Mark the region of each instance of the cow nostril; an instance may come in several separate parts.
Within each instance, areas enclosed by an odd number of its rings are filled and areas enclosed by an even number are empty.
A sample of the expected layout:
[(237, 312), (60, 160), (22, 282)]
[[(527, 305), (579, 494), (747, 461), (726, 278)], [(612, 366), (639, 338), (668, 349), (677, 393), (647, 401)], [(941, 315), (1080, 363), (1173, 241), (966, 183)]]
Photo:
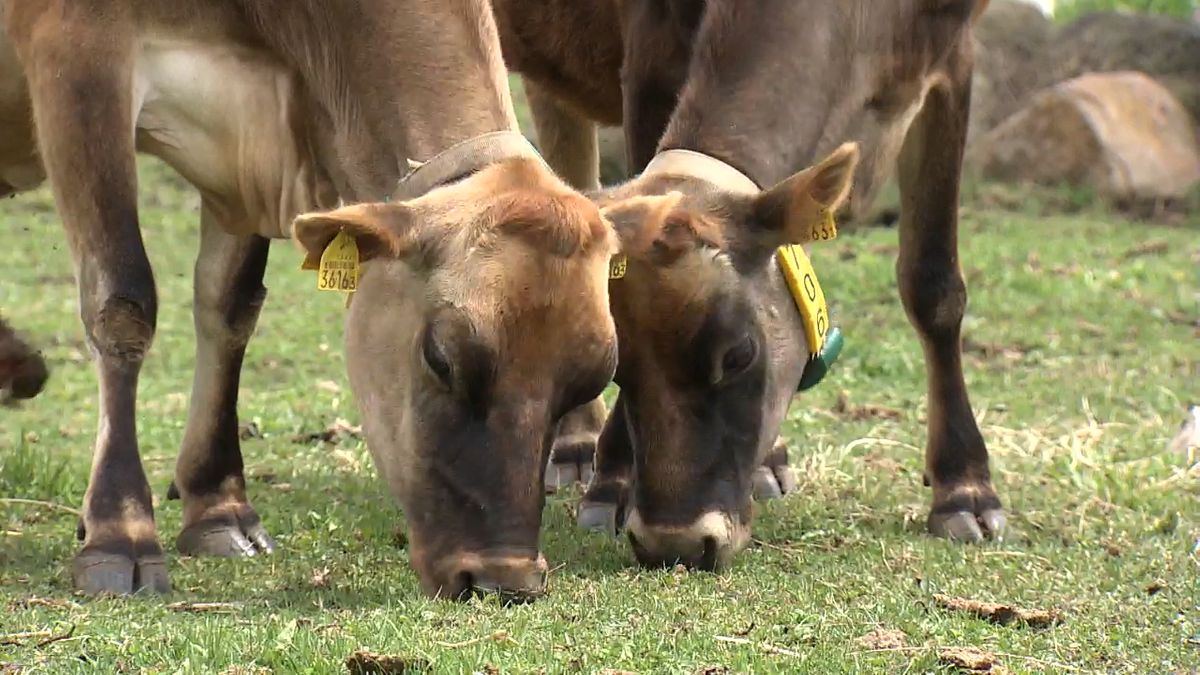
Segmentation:
[(454, 598), (460, 600), (468, 600), (475, 591), (475, 582), (474, 575), (468, 571), (462, 571), (457, 575), (456, 580), (458, 585), (457, 589), (453, 594)]
[(717, 567), (718, 557), (718, 544), (716, 538), (712, 536), (706, 536), (703, 540), (703, 550), (700, 562), (700, 568), (706, 571), (713, 571)]

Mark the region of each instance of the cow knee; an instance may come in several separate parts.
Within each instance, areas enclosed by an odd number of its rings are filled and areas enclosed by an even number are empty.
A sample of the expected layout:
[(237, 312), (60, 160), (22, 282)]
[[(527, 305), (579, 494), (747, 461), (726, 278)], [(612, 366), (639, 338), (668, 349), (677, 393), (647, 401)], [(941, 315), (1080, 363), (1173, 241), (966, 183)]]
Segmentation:
[(100, 357), (130, 363), (140, 363), (149, 349), (155, 332), (156, 314), (156, 303), (152, 300), (137, 301), (118, 296), (109, 296), (103, 303), (90, 321), (85, 317), (92, 344)]
[(228, 348), (239, 349), (246, 346), (255, 330), (258, 318), (265, 301), (267, 290), (260, 284), (257, 288), (231, 291), (209, 295), (198, 293), (195, 308), (198, 335), (204, 338), (217, 341)]
[(957, 335), (965, 312), (967, 293), (965, 282), (957, 268), (949, 265), (926, 265), (899, 268), (898, 274), (901, 297), (908, 316), (917, 329), (926, 337), (935, 339)]

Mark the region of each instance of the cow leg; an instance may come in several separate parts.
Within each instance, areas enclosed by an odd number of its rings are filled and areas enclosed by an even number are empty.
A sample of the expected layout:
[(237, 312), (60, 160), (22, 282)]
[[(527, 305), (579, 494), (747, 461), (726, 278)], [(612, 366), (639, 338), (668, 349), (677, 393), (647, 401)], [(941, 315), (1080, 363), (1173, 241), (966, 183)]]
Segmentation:
[(635, 175), (641, 172), (653, 158), (675, 110), (679, 95), (686, 81), (694, 36), (704, 13), (706, 0), (685, 0), (669, 3), (652, 0), (626, 0), (622, 5), (624, 14), (622, 23), (625, 28), (625, 50), (621, 74), (623, 97), (623, 116), (629, 174)]
[(535, 82), (525, 78), (525, 88), (536, 129), (540, 152), (557, 174), (575, 189), (582, 191), (596, 190), (600, 189), (598, 139), (596, 125), (569, 109)]
[(933, 490), (933, 503), (927, 526), (934, 535), (973, 542), (988, 536), (1001, 537), (1006, 520), (990, 478), (987, 450), (970, 405), (962, 370), (960, 331), (968, 294), (958, 261), (957, 236), (960, 174), (970, 98), (970, 68), (955, 84), (934, 87), (929, 93), (924, 106), (907, 135), (900, 158), (899, 175), (901, 192), (900, 251), (897, 268), (899, 290), (906, 312), (923, 345), (928, 383), (926, 482)]
[(619, 396), (598, 440), (595, 456), (595, 471), (579, 506), (577, 518), (578, 525), (585, 529), (617, 535), (624, 526), (625, 516), (633, 474), (634, 459), (632, 442), (626, 417), (624, 396)]
[(247, 500), (238, 427), (237, 398), (242, 361), (267, 292), (262, 283), (269, 250), (269, 240), (254, 235), (242, 236), (228, 234), (205, 207), (202, 216), (201, 248), (194, 270), (194, 319), (196, 335), (196, 366), (187, 425), (177, 465), (174, 485), (183, 502), (183, 528), (176, 541), (179, 552), (187, 555), (248, 556), (272, 551), (275, 545)]
[(591, 402), (570, 412), (559, 422), (544, 481), (546, 492), (551, 493), (576, 482), (589, 483), (593, 475), (594, 456), (598, 439), (605, 422), (606, 408), (602, 398), (596, 398)]
[(752, 479), (754, 499), (763, 500), (778, 498), (791, 493), (795, 490), (796, 482), (794, 470), (789, 466), (787, 447), (781, 435), (777, 440), (760, 467), (756, 470)]
[(136, 395), (141, 364), (155, 333), (157, 302), (154, 280), (141, 238), (137, 210), (133, 122), (131, 42), (119, 11), (97, 17), (72, 4), (57, 9), (49, 30), (38, 19), (41, 10), (10, 8), (8, 29), (22, 57), (30, 87), (40, 153), (49, 177), (74, 259), (85, 335), (97, 365), (99, 385), (99, 422), (89, 483), (83, 501), (81, 528), (84, 544), (71, 565), (74, 586), (88, 593), (128, 593), (146, 589), (165, 593), (170, 587), (164, 556), (157, 537), (149, 486), (139, 456), (135, 422)]

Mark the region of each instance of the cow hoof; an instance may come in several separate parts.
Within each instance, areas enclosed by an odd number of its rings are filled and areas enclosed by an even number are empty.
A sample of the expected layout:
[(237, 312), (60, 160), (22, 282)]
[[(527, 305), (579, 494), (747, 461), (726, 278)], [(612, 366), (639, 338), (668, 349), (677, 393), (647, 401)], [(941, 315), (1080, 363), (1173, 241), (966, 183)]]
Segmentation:
[(135, 557), (84, 548), (73, 560), (71, 566), (72, 581), (75, 588), (89, 595), (96, 595), (106, 593), (121, 595), (143, 592), (165, 594), (170, 592), (171, 588), (165, 559), (161, 552), (155, 552)]
[(580, 528), (613, 536), (618, 536), (624, 527), (624, 510), (619, 504), (607, 502), (600, 502), (583, 499), (578, 507), (577, 522)]
[(277, 545), (262, 525), (256, 513), (246, 503), (238, 506), (237, 515), (225, 514), (203, 518), (183, 529), (176, 539), (177, 550), (182, 554), (192, 556), (247, 557), (272, 553)]
[(755, 470), (752, 478), (753, 492), (753, 497), (757, 500), (767, 500), (782, 497), (784, 493), (780, 484), (771, 468), (764, 466), (760, 466)]
[(552, 450), (550, 462), (548, 463), (544, 481), (545, 493), (551, 494), (577, 483), (587, 484), (591, 481), (593, 473), (593, 461), (595, 450), (595, 436), (584, 439), (568, 437), (557, 442)]
[(978, 516), (970, 512), (962, 511), (947, 513), (931, 513), (928, 520), (928, 530), (935, 536), (952, 540), (973, 543), (980, 542), (986, 539), (1002, 540), (1006, 524), (1006, 517), (1002, 509), (986, 509)]
[(795, 491), (797, 483), (794, 470), (788, 465), (768, 466), (764, 465), (755, 470), (752, 479), (753, 495), (754, 499), (761, 501), (778, 498), (790, 494)]

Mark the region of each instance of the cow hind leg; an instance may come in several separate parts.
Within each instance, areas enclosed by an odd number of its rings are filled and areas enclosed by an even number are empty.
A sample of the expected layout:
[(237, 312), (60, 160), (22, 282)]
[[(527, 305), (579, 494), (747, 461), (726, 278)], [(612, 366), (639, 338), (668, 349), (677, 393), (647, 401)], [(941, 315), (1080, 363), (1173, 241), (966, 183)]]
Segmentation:
[(225, 231), (204, 209), (202, 216), (201, 249), (195, 266), (194, 317), (196, 336), (196, 365), (189, 414), (172, 491), (183, 500), (183, 528), (176, 541), (179, 552), (188, 555), (211, 555), (229, 557), (251, 556), (274, 551), (275, 545), (247, 498), (238, 426), (237, 401), (240, 372), (246, 348), (267, 293), (262, 284), (270, 242), (260, 236), (235, 236)]
[(145, 590), (167, 592), (170, 586), (164, 557), (157, 535), (149, 486), (139, 457), (135, 423), (136, 395), (141, 364), (155, 333), (157, 301), (153, 275), (144, 248), (138, 223), (133, 128), (131, 35), (120, 11), (93, 18), (72, 5), (45, 23), (33, 5), (23, 11), (13, 10), (7, 17), (29, 81), (40, 151), (72, 251), (80, 294), (80, 308), (86, 338), (96, 362), (99, 384), (99, 421), (88, 487), (83, 502), (81, 528), (84, 544), (70, 566), (74, 585), (87, 593), (127, 593)]
[(900, 230), (900, 253), (897, 265), (898, 283), (904, 307), (921, 340), (924, 350), (928, 383), (928, 435), (926, 461), (926, 483), (933, 488), (933, 503), (927, 526), (934, 535), (957, 540), (978, 541), (986, 537), (1001, 538), (1006, 522), (1001, 503), (991, 483), (987, 450), (970, 405), (962, 369), (960, 333), (967, 298), (965, 283), (958, 261), (957, 238), (958, 191), (970, 93), (969, 72), (957, 84), (933, 88), (906, 139), (898, 167), (902, 199)]

